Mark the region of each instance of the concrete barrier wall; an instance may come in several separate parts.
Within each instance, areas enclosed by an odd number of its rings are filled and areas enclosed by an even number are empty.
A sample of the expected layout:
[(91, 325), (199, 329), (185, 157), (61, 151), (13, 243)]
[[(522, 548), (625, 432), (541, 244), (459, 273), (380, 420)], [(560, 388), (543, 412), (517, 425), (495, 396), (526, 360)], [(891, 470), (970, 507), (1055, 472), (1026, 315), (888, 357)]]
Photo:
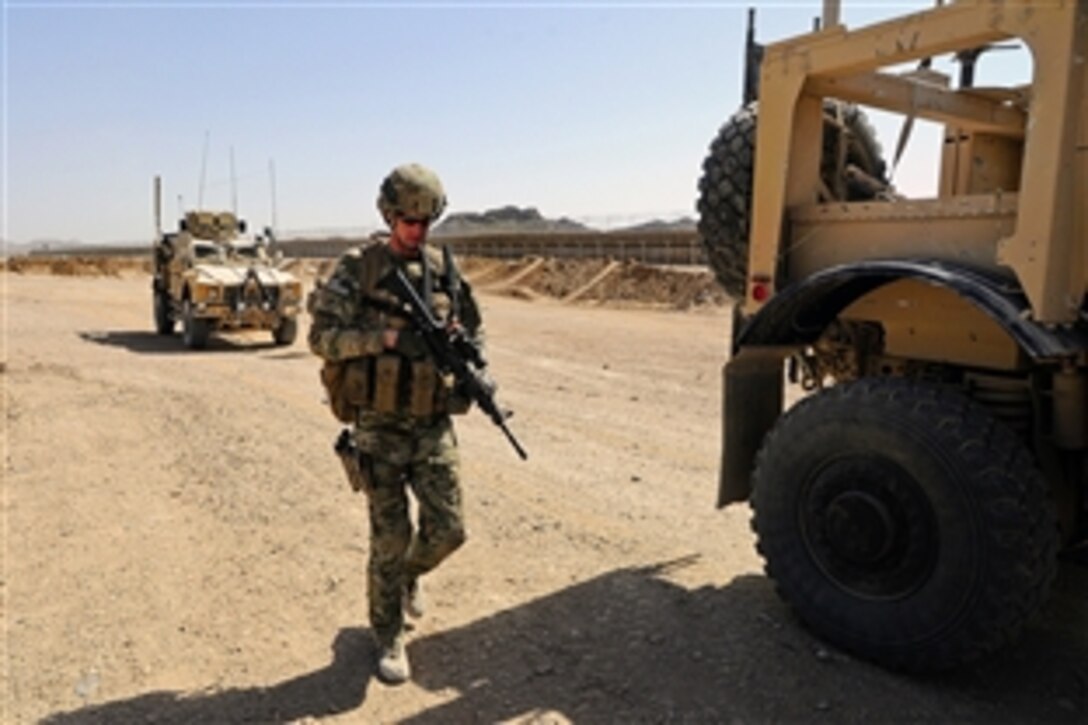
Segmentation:
[[(534, 256), (564, 258), (588, 258), (630, 260), (651, 264), (701, 265), (706, 261), (696, 231), (655, 231), (637, 233), (619, 232), (547, 233), (495, 234), (468, 236), (440, 236), (432, 238), (432, 242), (449, 244), (456, 254), (464, 256), (476, 256), (506, 259)], [(332, 239), (328, 240), (294, 240), (277, 243), (286, 256), (319, 257), (335, 257), (363, 241), (356, 239)]]
[[(432, 237), (432, 242), (449, 244), (457, 255), (510, 259), (532, 256), (538, 257), (630, 260), (650, 264), (699, 265), (705, 264), (705, 256), (695, 231), (648, 231), (635, 232), (522, 233)], [(333, 258), (362, 243), (362, 239), (328, 238), (324, 239), (295, 239), (277, 242), (271, 247), (282, 252), (287, 257)], [(151, 243), (146, 246), (86, 246), (32, 253), (44, 256), (151, 256)]]

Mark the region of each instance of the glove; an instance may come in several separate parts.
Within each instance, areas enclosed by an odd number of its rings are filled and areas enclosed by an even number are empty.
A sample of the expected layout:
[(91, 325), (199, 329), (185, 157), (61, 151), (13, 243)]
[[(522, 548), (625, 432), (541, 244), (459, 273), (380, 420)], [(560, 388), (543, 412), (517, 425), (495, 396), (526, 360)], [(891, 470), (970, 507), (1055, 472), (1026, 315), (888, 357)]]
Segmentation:
[(421, 336), (413, 330), (403, 329), (398, 331), (395, 349), (395, 351), (404, 356), (410, 359), (420, 359), (426, 356), (429, 351), (426, 344)]

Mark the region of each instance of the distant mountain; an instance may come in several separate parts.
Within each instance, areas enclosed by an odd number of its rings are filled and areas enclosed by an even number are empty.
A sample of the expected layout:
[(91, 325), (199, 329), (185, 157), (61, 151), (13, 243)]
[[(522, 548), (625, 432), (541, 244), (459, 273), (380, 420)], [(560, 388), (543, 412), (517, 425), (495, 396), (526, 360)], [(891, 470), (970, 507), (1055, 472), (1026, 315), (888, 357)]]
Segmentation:
[(47, 238), (41, 238), (23, 242), (5, 241), (3, 248), (4, 253), (10, 256), (25, 255), (33, 253), (56, 251), (65, 251), (79, 248), (84, 245), (78, 240), (66, 240)]
[[(431, 231), (436, 236), (448, 236), (512, 233), (551, 232), (577, 232), (596, 231), (596, 229), (565, 217), (550, 219), (543, 216), (538, 209), (531, 207), (522, 208), (511, 205), (479, 213), (465, 212), (449, 215)], [(694, 231), (697, 223), (690, 216), (671, 221), (655, 219), (626, 227), (610, 229), (611, 232)]]
[(512, 205), (486, 211), (482, 213), (463, 212), (449, 215), (433, 229), (432, 233), (437, 236), (450, 236), (495, 233), (550, 232), (564, 232), (591, 231), (590, 227), (564, 217), (556, 220), (546, 218), (534, 207), (520, 208)]
[(688, 216), (683, 218), (671, 221), (665, 221), (656, 219), (631, 226), (610, 230), (614, 232), (639, 232), (662, 231), (694, 231), (696, 228), (696, 221)]

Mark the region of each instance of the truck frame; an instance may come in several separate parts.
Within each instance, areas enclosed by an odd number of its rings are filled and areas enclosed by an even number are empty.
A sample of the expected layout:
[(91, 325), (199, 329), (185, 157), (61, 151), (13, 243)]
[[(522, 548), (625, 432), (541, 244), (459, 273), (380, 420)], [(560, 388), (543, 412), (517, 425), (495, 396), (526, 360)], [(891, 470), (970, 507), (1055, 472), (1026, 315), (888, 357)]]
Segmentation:
[[(838, 21), (838, 1), (825, 0), (823, 22), (816, 31), (761, 48), (751, 202), (730, 358), (723, 368), (723, 427), (718, 506), (751, 500), (758, 547), (780, 592), (812, 630), (850, 651), (896, 669), (931, 670), (957, 666), (990, 653), (1017, 637), (1046, 599), (1057, 570), (1058, 555), (1088, 538), (1088, 305), (1088, 4), (1085, 0), (980, 2), (961, 0), (851, 31)], [(854, 202), (828, 189), (826, 137), (829, 99), (943, 123), (945, 128), (937, 198), (905, 200), (890, 192)], [(1034, 70), (1030, 85), (977, 89), (966, 71), (957, 86), (929, 67), (930, 58), (952, 53), (970, 67), (989, 46), (1016, 41), (1029, 48)], [(800, 386), (803, 399), (784, 413), (791, 382)], [(914, 62), (920, 67), (905, 73), (893, 69)]]

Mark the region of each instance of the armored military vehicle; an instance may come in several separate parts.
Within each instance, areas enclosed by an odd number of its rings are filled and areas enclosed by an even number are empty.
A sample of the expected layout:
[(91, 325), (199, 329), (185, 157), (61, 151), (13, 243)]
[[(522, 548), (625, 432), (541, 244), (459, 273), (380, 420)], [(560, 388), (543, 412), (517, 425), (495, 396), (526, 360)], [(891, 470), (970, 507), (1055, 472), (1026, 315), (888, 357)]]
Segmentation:
[[(716, 274), (738, 297), (731, 356), (723, 371), (723, 445), (718, 505), (751, 500), (758, 548), (781, 595), (814, 631), (847, 650), (891, 667), (916, 671), (949, 668), (984, 656), (1014, 639), (1045, 600), (1057, 573), (1059, 553), (1088, 539), (1088, 63), (1087, 1), (955, 2), (852, 31), (838, 21), (839, 3), (826, 0), (823, 24), (812, 33), (763, 47), (757, 56), (758, 97), (725, 125), (711, 148), (700, 185), (700, 229)], [(850, 129), (853, 104), (868, 106), (944, 125), (935, 198), (904, 199), (887, 187), (862, 135)], [(992, 46), (1011, 43), (1030, 49), (1032, 85), (974, 86), (974, 65)], [(958, 81), (934, 69), (930, 59), (952, 55), (961, 63)], [(800, 401), (784, 412), (788, 392), (800, 388)]]
[(205, 347), (211, 333), (247, 329), (269, 330), (276, 345), (290, 345), (297, 337), (297, 318), (303, 299), (302, 283), (291, 274), (278, 268), (268, 250), (271, 232), (255, 237), (247, 235), (245, 223), (230, 212), (188, 211), (180, 221), (176, 232), (162, 233), (161, 225), (160, 184), (156, 177), (155, 188), (156, 239), (153, 245), (153, 312), (156, 331), (162, 335), (173, 335), (179, 321), (185, 346), (194, 350)]

